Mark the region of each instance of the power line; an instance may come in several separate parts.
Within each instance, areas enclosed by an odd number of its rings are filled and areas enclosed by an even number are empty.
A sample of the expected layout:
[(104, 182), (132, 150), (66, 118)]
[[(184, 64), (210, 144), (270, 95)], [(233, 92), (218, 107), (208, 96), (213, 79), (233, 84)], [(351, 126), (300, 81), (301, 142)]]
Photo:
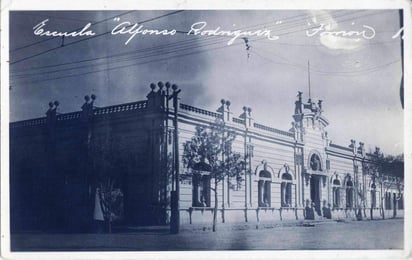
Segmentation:
[[(286, 60), (293, 63), (291, 60), (272, 51), (271, 51), (264, 49), (259, 49), (259, 50), (269, 54), (269, 55), (273, 55), (281, 59)], [(379, 45), (377, 44), (372, 45), (364, 44), (366, 45), (359, 48), (361, 49), (355, 50), (350, 50), (350, 54), (352, 55), (355, 53), (361, 52), (365, 50), (365, 48), (376, 47)], [(379, 42), (379, 44), (396, 43), (400, 43), (398, 42), (389, 41), (385, 41), (383, 42)], [(265, 43), (267, 42), (259, 41), (255, 41), (255, 43), (260, 43), (258, 44)], [(320, 45), (311, 45), (314, 46), (323, 46), (319, 44)], [(318, 67), (312, 65), (312, 67)], [(256, 50), (256, 47), (255, 48)]]
[[(118, 67), (110, 68), (109, 70), (115, 69), (118, 68), (123, 68), (133, 66), (137, 64), (132, 64), (130, 65), (126, 65)], [(146, 58), (154, 56), (157, 56), (155, 55), (147, 55), (139, 58)], [(53, 78), (41, 80), (40, 81), (57, 79), (62, 77), (57, 77)], [(175, 49), (168, 52), (169, 53), (179, 51), (179, 49)], [(194, 52), (192, 53), (185, 54), (182, 56), (186, 56), (194, 53), (198, 53), (199, 52)], [(85, 75), (81, 73), (73, 75), (69, 75), (69, 77), (77, 75)], [(219, 43), (220, 42), (216, 42), (214, 43), (208, 44), (206, 45), (211, 45)], [(90, 72), (85, 73), (88, 74), (96, 72), (97, 71), (94, 71)], [(166, 59), (172, 58), (178, 56), (173, 56), (171, 57), (167, 57)], [(147, 61), (149, 62), (144, 62), (143, 64), (151, 62), (154, 62), (152, 61)], [(185, 51), (186, 50), (189, 48), (185, 47)], [(138, 65), (142, 64), (143, 63), (138, 63)], [(99, 70), (97, 72), (101, 71), (103, 70)], [(159, 60), (164, 60), (165, 59), (161, 59)], [(162, 55), (165, 53), (161, 53)], [(159, 61), (158, 60), (154, 60), (157, 61)], [(90, 66), (86, 66), (89, 67), (91, 67)], [(133, 59), (128, 59), (131, 60)], [(75, 69), (77, 68), (72, 68)], [(326, 72), (329, 73), (331, 72)], [(202, 47), (204, 47), (203, 45)], [(225, 45), (224, 47), (226, 47)], [(215, 47), (214, 49), (216, 49)], [(94, 65), (90, 65), (92, 66)], [(38, 82), (37, 80), (36, 82)]]
[[(310, 72), (313, 72), (319, 74), (337, 74), (337, 76), (348, 76), (348, 74), (365, 74), (377, 71), (384, 67), (400, 62), (400, 59), (397, 59), (384, 64), (381, 64), (376, 66), (355, 71), (325, 71), (314, 69), (310, 69)], [(288, 65), (305, 71), (309, 68), (306, 66), (301, 64), (282, 62), (278, 62), (271, 59), (267, 57), (260, 55), (257, 51), (253, 50), (252, 52), (261, 58), (278, 65)], [(339, 74), (343, 74), (344, 75), (339, 75)]]
[[(69, 62), (67, 63), (61, 64), (49, 65), (37, 68), (35, 69), (50, 67), (55, 66), (59, 66), (64, 65), (78, 63), (76, 62)], [(112, 56), (108, 56), (97, 58), (95, 58), (78, 61), (79, 62), (84, 62), (96, 60), (109, 57), (114, 57), (114, 55), (110, 55)], [(296, 15), (298, 16), (289, 17), (283, 20), (293, 20), (297, 18), (304, 16), (302, 15)], [(247, 28), (260, 26), (264, 24), (274, 23), (272, 21), (268, 23), (262, 23), (251, 26), (245, 27)], [(286, 28), (281, 28), (281, 30), (289, 29), (297, 26), (291, 26), (288, 23)], [(56, 49), (61, 48), (59, 47), (54, 49), (53, 49), (45, 51), (45, 52), (34, 55), (37, 56)], [(134, 51), (130, 52), (129, 52), (118, 54), (121, 55), (128, 55), (126, 54), (134, 53)], [(181, 33), (183, 33), (187, 34), (187, 32), (178, 31)], [(192, 41), (196, 41), (196, 39), (189, 40), (189, 42)], [(184, 42), (188, 40), (184, 40), (182, 41), (179, 43)], [(328, 16), (330, 14), (327, 14), (324, 16)], [(180, 44), (178, 43), (180, 42), (176, 43), (174, 44)], [(301, 26), (300, 23), (298, 26)], [(295, 21), (299, 21), (301, 20), (297, 20)], [(212, 39), (212, 36), (211, 38), (208, 39)], [(150, 49), (154, 48), (152, 47), (153, 48), (148, 48)]]
[(197, 51), (192, 52), (179, 55), (172, 56), (170, 57), (147, 61), (145, 62), (136, 63), (128, 65), (113, 67), (105, 69), (92, 71), (87, 72), (83, 73), (69, 75), (58, 77), (45, 79), (43, 80), (30, 81), (30, 83), (35, 83), (39, 82), (66, 78), (78, 76), (86, 75), (99, 72), (108, 71), (119, 69), (121, 69), (145, 64), (167, 60), (171, 58), (178, 58), (186, 56), (205, 52), (209, 51), (214, 50), (225, 48), (232, 46), (242, 45), (244, 43), (237, 43), (232, 45), (228, 46), (227, 45), (205, 50)]
[[(100, 58), (93, 58), (95, 59), (84, 60), (84, 61), (88, 61), (98, 59)], [(110, 57), (114, 57), (115, 55), (111, 56), (107, 56)], [(67, 63), (66, 64), (70, 64), (71, 62)], [(45, 66), (43, 67), (47, 67), (49, 66)], [(58, 66), (58, 64), (55, 65)], [(105, 58), (107, 57), (102, 57)], [(82, 62), (82, 61), (78, 61), (81, 62)], [(60, 64), (63, 65), (64, 65), (64, 64)], [(183, 40), (182, 42), (184, 42)]]
[[(53, 51), (65, 46), (68, 46), (82, 41), (91, 39), (111, 33), (110, 31), (101, 34), (90, 37), (77, 41), (54, 48), (45, 51), (16, 61), (9, 63), (12, 65), (21, 61), (22, 61), (35, 57), (42, 55), (51, 51)], [(144, 23), (150, 21), (154, 19), (158, 19), (162, 17), (181, 12), (185, 11), (184, 10), (180, 10), (163, 16), (157, 17), (147, 20), (138, 23)], [(297, 15), (295, 16), (286, 18), (285, 20), (290, 19), (295, 22), (299, 22), (301, 20), (299, 19), (295, 19), (304, 16), (308, 16), (306, 15)], [(97, 22), (99, 23), (112, 19), (113, 17), (112, 18), (108, 18), (104, 20)], [(189, 32), (177, 31), (178, 33), (182, 33), (186, 34)], [(255, 25), (255, 27), (257, 26), (264, 25), (265, 23), (261, 23), (263, 24), (259, 24)], [(55, 38), (45, 39), (44, 41), (51, 40)], [(124, 27), (127, 28), (131, 27), (134, 25), (129, 25), (131, 26)], [(322, 16), (327, 16), (330, 14), (326, 14)], [(266, 24), (273, 23), (273, 21), (268, 23), (267, 22)], [(75, 29), (78, 30), (83, 28), (78, 28), (80, 29)], [(117, 16), (114, 17), (118, 17), (119, 16)]]
[[(147, 64), (154, 62), (164, 61), (173, 58), (179, 58), (184, 57), (190, 55), (197, 54), (209, 51), (221, 49), (231, 47), (229, 46), (225, 45), (219, 47), (186, 53), (167, 57), (158, 59), (141, 62), (125, 65), (120, 66), (116, 66), (104, 69), (96, 70), (68, 75), (51, 78), (36, 80), (30, 83), (34, 83), (52, 80), (68, 78), (72, 77), (86, 75), (106, 71), (110, 71), (114, 70), (127, 68), (129, 67)], [(370, 68), (354, 72), (352, 71), (332, 71), (310, 70), (319, 74), (330, 74), (349, 73), (353, 73), (357, 74), (365, 72), (369, 73), (375, 71), (380, 68), (399, 62), (398, 60)], [(292, 66), (301, 69), (305, 70), (306, 68), (305, 66), (298, 64), (289, 63), (281, 62), (276, 62), (266, 57), (261, 56), (260, 54), (255, 51), (251, 51), (256, 54), (262, 58), (268, 60), (273, 63)], [(244, 44), (240, 42), (232, 45), (236, 46), (242, 45)], [(343, 75), (336, 75), (339, 76), (345, 76)]]

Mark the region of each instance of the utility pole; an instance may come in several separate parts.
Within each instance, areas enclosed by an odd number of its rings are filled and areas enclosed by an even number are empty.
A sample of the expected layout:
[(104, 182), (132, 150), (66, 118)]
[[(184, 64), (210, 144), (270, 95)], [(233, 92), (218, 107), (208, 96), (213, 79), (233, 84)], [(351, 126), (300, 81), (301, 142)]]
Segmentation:
[(179, 153), (178, 130), (178, 109), (179, 105), (178, 98), (178, 94), (182, 91), (178, 89), (177, 85), (173, 84), (172, 86), (173, 94), (168, 98), (173, 100), (174, 116), (173, 120), (174, 134), (174, 140), (173, 144), (174, 154), (174, 170), (175, 190), (171, 192), (171, 213), (170, 232), (173, 234), (178, 234), (180, 229), (180, 224), (179, 201)]
[[(404, 45), (403, 38), (404, 33), (402, 32), (400, 36), (401, 48), (401, 56), (402, 74), (400, 90), (400, 97), (401, 101), (402, 109), (404, 109), (404, 71)], [(403, 9), (399, 10), (400, 25), (400, 29), (404, 27), (403, 18)]]
[(310, 63), (308, 59), (308, 68), (307, 66), (308, 74), (308, 80), (309, 94), (309, 99), (311, 99), (311, 93), (310, 78)]

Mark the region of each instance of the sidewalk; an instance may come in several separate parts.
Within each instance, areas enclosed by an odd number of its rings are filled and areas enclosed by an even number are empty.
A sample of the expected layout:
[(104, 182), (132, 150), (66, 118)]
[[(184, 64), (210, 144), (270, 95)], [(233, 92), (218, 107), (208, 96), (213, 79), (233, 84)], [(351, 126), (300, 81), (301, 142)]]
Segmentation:
[[(116, 227), (111, 234), (84, 233), (70, 234), (25, 233), (13, 234), (11, 238), (12, 250), (17, 251), (151, 251), (212, 250), (233, 250), (310, 249), (391, 249), (402, 248), (403, 242), (404, 219), (398, 218), (396, 219), (354, 221), (340, 222), (332, 220), (291, 221), (279, 223), (258, 224), (254, 223), (217, 224), (217, 232), (212, 232), (211, 225), (206, 226), (198, 225), (182, 225), (179, 234), (170, 234), (168, 226), (132, 227)], [(355, 244), (353, 238), (357, 238)]]
[[(231, 230), (244, 230), (263, 229), (267, 229), (281, 227), (305, 226), (309, 226), (313, 225), (331, 223), (336, 223), (337, 221), (329, 219), (321, 219), (317, 220), (287, 220), (272, 222), (266, 222), (234, 223), (217, 223), (217, 229), (226, 231)], [(212, 231), (212, 224), (206, 223), (204, 224), (186, 224), (181, 226), (180, 230), (183, 232), (211, 231)]]
[[(248, 230), (270, 229), (282, 227), (309, 227), (318, 225), (339, 223), (342, 222), (350, 223), (351, 222), (369, 222), (390, 220), (395, 218), (380, 219), (376, 219), (372, 220), (368, 219), (360, 220), (360, 221), (349, 219), (341, 219), (337, 220), (333, 219), (320, 218), (315, 220), (287, 220), (272, 222), (252, 222), (246, 223), (242, 222), (234, 223), (218, 223), (216, 227), (218, 231), (225, 231)], [(129, 226), (113, 227), (113, 233), (158, 233), (160, 234), (165, 233), (169, 233), (169, 226), (168, 225), (164, 226)], [(180, 226), (180, 232), (188, 233), (193, 232), (193, 233), (204, 232), (212, 232), (212, 223), (205, 223), (201, 224), (184, 224)], [(398, 217), (394, 219), (402, 219), (404, 218)]]

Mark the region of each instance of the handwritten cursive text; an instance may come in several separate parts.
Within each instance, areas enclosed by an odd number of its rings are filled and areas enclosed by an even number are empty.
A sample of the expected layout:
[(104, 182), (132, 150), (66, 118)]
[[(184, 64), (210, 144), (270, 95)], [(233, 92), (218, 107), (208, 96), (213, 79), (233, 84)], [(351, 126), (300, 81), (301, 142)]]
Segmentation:
[(365, 39), (369, 40), (375, 37), (376, 32), (375, 32), (374, 28), (367, 25), (363, 25), (363, 30), (357, 31), (354, 30), (350, 31), (343, 31), (345, 30), (337, 31), (332, 31), (327, 28), (331, 26), (329, 26), (322, 23), (317, 27), (306, 30), (306, 35), (309, 37), (316, 36), (314, 35), (319, 34), (321, 36), (335, 36), (346, 37), (351, 38), (356, 40), (360, 40), (360, 38), (355, 38), (357, 37), (361, 37)]
[(38, 36), (62, 37), (69, 37), (88, 36), (92, 36), (96, 34), (91, 29), (90, 31), (91, 23), (86, 24), (80, 31), (65, 32), (44, 30), (44, 28), (49, 20), (50, 19), (46, 19), (41, 22), (35, 26), (33, 28), (33, 33)]
[[(143, 29), (143, 25), (139, 25), (138, 23), (133, 24), (129, 21), (125, 21), (115, 26), (111, 32), (112, 35), (123, 34), (129, 34), (130, 36), (125, 43), (126, 46), (137, 34), (146, 35), (173, 35), (177, 34), (175, 29), (171, 30), (165, 30), (167, 29), (162, 30), (152, 29)], [(116, 17), (118, 18), (114, 18), (115, 21), (120, 21), (120, 18)]]
[(207, 25), (207, 22), (203, 21), (202, 22), (198, 22), (193, 24), (192, 25), (189, 32), (188, 31), (187, 35), (194, 34), (192, 35), (209, 36), (226, 36), (233, 37), (228, 41), (227, 45), (232, 45), (235, 40), (239, 38), (243, 38), (249, 36), (254, 36), (265, 37), (270, 40), (278, 40), (280, 36), (272, 35), (270, 30), (266, 29), (262, 30), (250, 31), (234, 30), (236, 31), (225, 30), (221, 30), (221, 28), (219, 27), (209, 30), (204, 30)]

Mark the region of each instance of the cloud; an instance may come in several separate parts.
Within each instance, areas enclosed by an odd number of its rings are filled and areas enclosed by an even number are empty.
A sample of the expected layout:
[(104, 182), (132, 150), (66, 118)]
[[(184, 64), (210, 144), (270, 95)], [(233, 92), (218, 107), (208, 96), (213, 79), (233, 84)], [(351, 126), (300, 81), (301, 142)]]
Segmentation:
[(324, 46), (330, 49), (335, 50), (353, 50), (358, 48), (362, 46), (364, 41), (360, 40), (343, 37), (336, 36), (332, 35), (321, 35), (320, 38), (320, 43)]
[(341, 36), (335, 35), (346, 31), (341, 28), (338, 23), (332, 16), (329, 12), (325, 11), (310, 11), (312, 18), (310, 23), (309, 21), (309, 26), (317, 26), (315, 31), (310, 30), (314, 33), (316, 30), (319, 37), (320, 43), (325, 47), (332, 50), (353, 50), (358, 48), (362, 46), (365, 41), (364, 39), (360, 38), (361, 36), (356, 37), (346, 36)]

